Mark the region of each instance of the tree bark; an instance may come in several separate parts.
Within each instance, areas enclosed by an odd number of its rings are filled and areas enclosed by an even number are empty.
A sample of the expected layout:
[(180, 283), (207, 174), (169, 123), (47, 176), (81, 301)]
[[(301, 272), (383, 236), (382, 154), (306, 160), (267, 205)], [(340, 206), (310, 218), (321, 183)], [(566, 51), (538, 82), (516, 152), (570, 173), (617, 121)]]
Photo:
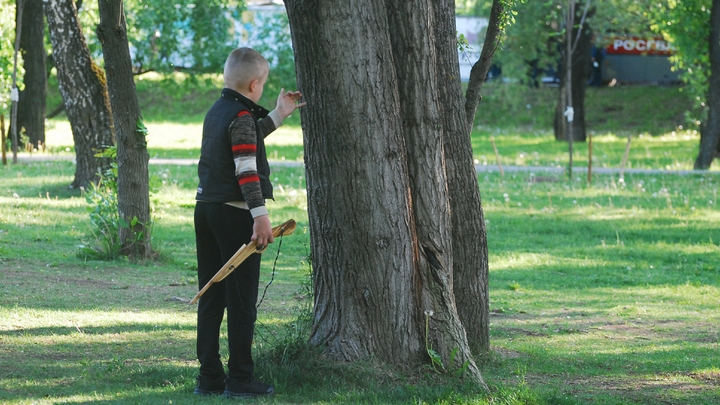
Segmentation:
[(500, 0), (494, 1), (485, 42), (480, 59), (472, 68), (466, 99), (463, 106), (462, 88), (456, 47), (455, 4), (450, 0), (434, 2), (437, 18), (435, 29), (438, 58), (439, 103), (445, 132), (444, 151), (450, 209), (452, 216), (453, 287), (458, 313), (467, 333), (467, 338), (472, 348), (482, 351), (489, 351), (488, 253), (486, 232), (480, 192), (474, 162), (470, 135), (482, 85), (487, 74), (500, 33), (500, 19), (503, 12)]
[(24, 132), (28, 137), (32, 148), (42, 148), (45, 142), (45, 128), (46, 94), (47, 83), (45, 62), (47, 57), (44, 45), (44, 18), (42, 0), (24, 0), (24, 8), (22, 25), (22, 33), (20, 39), (20, 49), (23, 57), (25, 89), (19, 93), (17, 122), (18, 132)]
[[(286, 0), (295, 53), (298, 86), (310, 104), (302, 112), (315, 292), (315, 310), (311, 344), (324, 346), (328, 353), (349, 361), (372, 356), (400, 366), (426, 361), (436, 352), (450, 371), (467, 363), (466, 375), (482, 384), (482, 379), (469, 351), (466, 334), (458, 316), (453, 291), (453, 254), (451, 222), (444, 154), (445, 122), (440, 105), (438, 45), (432, 29), (438, 22), (430, 1), (400, 3), (380, 0), (349, 2)], [(463, 108), (458, 108), (464, 129)], [(457, 64), (454, 41), (451, 46)], [(454, 350), (456, 363), (450, 365)]]
[[(592, 31), (586, 19), (592, 15), (589, 11), (578, 35), (578, 29), (582, 20), (583, 5), (575, 7), (574, 20), (572, 31), (572, 38), (578, 42), (572, 54), (572, 65), (570, 81), (571, 85), (572, 105), (574, 112), (574, 117), (572, 129), (573, 141), (586, 142), (586, 127), (584, 105), (587, 81), (590, 76), (590, 58)], [(564, 114), (567, 106), (567, 87), (568, 80), (567, 75), (562, 75), (559, 91), (558, 103), (556, 105), (554, 121), (554, 129), (555, 139), (559, 141), (568, 141), (568, 123)], [(564, 72), (567, 65), (568, 52), (563, 52), (563, 60), (560, 72)], [(564, 44), (567, 49), (567, 38)]]
[(107, 74), (108, 86), (118, 141), (118, 205), (119, 217), (125, 220), (129, 226), (120, 227), (121, 253), (135, 260), (149, 259), (153, 254), (150, 241), (151, 220), (150, 215), (148, 168), (149, 155), (147, 151), (146, 131), (142, 122), (139, 105), (137, 98), (127, 37), (127, 32), (122, 0), (104, 0), (99, 2), (100, 22), (97, 28), (98, 37), (102, 45)]
[(701, 131), (700, 150), (695, 162), (694, 168), (700, 170), (705, 170), (709, 169), (714, 159), (720, 156), (720, 90), (720, 47), (720, 0), (713, 0), (710, 18), (709, 54), (710, 64), (710, 72), (707, 101), (708, 114), (706, 120), (701, 127)]
[[(449, 366), (458, 369), (467, 362), (469, 372), (479, 378), (480, 374), (473, 360), (465, 331), (458, 314), (453, 291), (453, 241), (444, 148), (447, 136), (444, 117), (440, 95), (440, 68), (447, 68), (438, 51), (440, 38), (435, 34), (438, 26), (454, 25), (454, 15), (438, 14), (430, 1), (402, 2), (387, 0), (390, 35), (394, 58), (396, 71), (405, 144), (408, 150), (408, 172), (410, 183), (416, 242), (420, 253), (418, 265), (420, 284), (419, 314), (424, 315), (423, 309), (431, 309), (434, 315), (429, 318), (429, 338), (441, 358), (448, 361), (452, 356), (457, 363)], [(457, 61), (456, 51), (455, 56), (450, 60)], [(452, 51), (457, 49), (450, 44)]]
[(57, 71), (59, 87), (66, 109), (66, 113), (72, 129), (76, 153), (76, 172), (71, 187), (81, 187), (97, 180), (99, 172), (103, 172), (109, 168), (110, 161), (94, 157), (97, 150), (115, 144), (115, 137), (104, 71), (92, 61), (77, 18), (77, 11), (73, 0), (57, 0), (43, 2), (53, 49), (53, 56)]
[[(384, 15), (384, 6), (379, 3), (358, 5), (354, 2), (300, 1), (287, 0), (286, 4), (294, 43), (298, 87), (311, 105), (301, 110), (303, 126), (315, 292), (315, 318), (310, 343), (325, 346), (331, 355), (350, 361), (374, 355), (397, 363), (418, 361), (423, 357), (422, 333), (414, 322), (417, 317), (410, 288), (414, 281), (415, 246), (411, 237), (410, 199), (405, 147), (402, 138), (395, 76), (392, 64), (387, 24), (378, 15)], [(333, 24), (345, 24), (344, 30), (335, 30)]]

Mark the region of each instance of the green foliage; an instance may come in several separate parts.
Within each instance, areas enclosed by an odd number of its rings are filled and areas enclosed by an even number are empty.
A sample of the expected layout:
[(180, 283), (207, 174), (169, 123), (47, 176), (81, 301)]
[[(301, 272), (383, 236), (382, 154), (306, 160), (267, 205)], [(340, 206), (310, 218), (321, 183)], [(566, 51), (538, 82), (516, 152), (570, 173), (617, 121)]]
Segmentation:
[[(10, 91), (12, 87), (12, 76), (14, 65), (15, 33), (15, 1), (11, 0), (0, 0), (0, 113), (5, 113), (7, 121), (10, 110)], [(22, 62), (21, 55), (18, 55), (18, 78), (22, 80)]]
[[(490, 18), (493, 0), (456, 0), (456, 15), (464, 15)], [(516, 8), (518, 3), (524, 0), (499, 0), (503, 11), (497, 24), (500, 30), (500, 36), (497, 42), (502, 43), (505, 39), (505, 29), (516, 22), (515, 18), (517, 14)], [(458, 50), (464, 53), (472, 50), (463, 34), (458, 36)], [(475, 50), (475, 52), (480, 53), (481, 49)], [(483, 43), (484, 39), (478, 42)]]
[[(154, 71), (168, 73), (180, 68), (196, 72), (216, 72), (222, 69), (225, 59), (234, 46), (233, 25), (232, 19), (238, 19), (244, 6), (242, 1), (230, 0), (211, 0), (199, 2), (188, 0), (125, 0), (123, 4), (127, 23), (128, 39), (132, 52), (135, 73)], [(99, 14), (97, 1), (83, 1), (78, 13), (80, 25), (93, 58), (97, 60), (102, 59), (102, 47), (94, 31), (99, 23)]]
[(709, 45), (711, 0), (666, 0), (657, 4), (647, 11), (653, 21), (652, 29), (661, 34), (676, 47), (676, 53), (670, 58), (674, 65), (681, 73), (682, 80), (688, 84), (688, 90), (695, 100), (695, 105), (700, 112), (688, 115), (693, 121), (697, 120), (698, 125), (706, 118), (707, 110), (706, 102), (709, 89), (708, 79), (710, 75)]
[(457, 47), (459, 52), (465, 53), (473, 50), (464, 34), (459, 34), (457, 37)]
[(151, 0), (132, 0), (126, 2), (126, 11), (128, 23), (128, 39), (136, 51), (133, 61), (137, 73), (152, 70), (169, 72), (178, 67), (187, 68), (195, 72), (204, 72), (221, 70), (226, 57), (233, 47), (232, 22), (230, 18), (238, 16), (240, 11), (237, 2), (225, 0), (216, 0), (197, 2), (187, 0), (177, 1), (170, 6), (161, 1)]
[(228, 0), (214, 0), (201, 2), (186, 0), (175, 1), (157, 0), (131, 0), (125, 2), (126, 17), (128, 22), (128, 40), (135, 50), (133, 61), (136, 71), (141, 72), (151, 70), (170, 72), (177, 67), (188, 68), (195, 72), (205, 72), (222, 70), (225, 59), (234, 46), (234, 39), (232, 35), (232, 17), (238, 18), (242, 7), (237, 2)]
[(91, 183), (85, 193), (85, 199), (88, 205), (87, 210), (89, 215), (91, 236), (91, 241), (79, 246), (78, 256), (84, 259), (97, 260), (114, 260), (120, 257), (121, 244), (120, 233), (121, 228), (129, 230), (135, 243), (140, 243), (145, 240), (145, 234), (151, 232), (153, 223), (142, 223), (137, 216), (129, 220), (119, 216), (118, 193), (118, 179), (117, 146), (110, 146), (99, 152), (94, 156), (111, 160), (110, 168), (104, 173), (100, 174), (97, 183)]
[(218, 74), (192, 74), (176, 72), (171, 74), (148, 73), (135, 78), (136, 88), (139, 102), (143, 117), (146, 122), (153, 122), (164, 121), (177, 123), (202, 122), (207, 111), (217, 99), (223, 86), (222, 76)]
[(424, 311), (425, 319), (425, 349), (431, 361), (432, 368), (436, 371), (440, 370), (445, 371), (445, 367), (443, 363), (440, 355), (433, 349), (430, 341), (429, 330), (429, 321), (433, 314), (433, 311), (429, 310)]
[[(694, 104), (686, 109), (688, 119), (696, 126), (705, 118), (709, 71), (709, 38), (711, 0), (691, 0), (687, 1), (669, 0), (658, 1), (644, 0), (603, 0), (591, 2), (592, 12), (586, 23), (598, 34), (597, 43), (603, 46), (607, 36), (617, 34), (651, 35), (660, 34), (675, 46), (676, 52), (670, 59), (681, 73), (681, 77), (688, 85), (687, 90), (694, 99)], [(555, 68), (561, 55), (564, 29), (563, 16), (568, 2), (561, 0), (533, 1), (519, 1), (514, 7), (516, 23), (507, 26), (505, 39), (502, 43), (502, 50), (496, 54), (495, 60), (502, 65), (505, 76), (523, 80), (529, 72), (528, 62), (535, 61), (542, 68)], [(488, 16), (491, 1), (467, 0), (458, 2), (458, 11)]]
[(438, 352), (432, 348), (432, 344), (430, 341), (430, 328), (429, 330), (430, 320), (434, 313), (432, 310), (424, 310), (425, 322), (425, 349), (430, 361), (430, 365), (435, 373), (452, 375), (456, 377), (462, 377), (469, 366), (469, 361), (466, 360), (461, 366), (454, 369), (450, 368), (454, 366), (458, 352), (458, 348), (454, 348), (451, 352), (448, 361), (448, 366), (446, 367), (442, 360), (442, 358)]
[[(297, 364), (297, 362), (307, 360), (307, 356), (315, 354), (313, 348), (307, 343), (312, 328), (313, 316), (313, 300), (312, 271), (311, 260), (308, 253), (307, 258), (299, 263), (300, 266), (298, 270), (301, 276), (298, 284), (300, 289), (294, 294), (299, 304), (291, 309), (292, 318), (277, 329), (260, 321), (256, 328), (258, 340), (262, 341), (263, 346), (267, 345), (268, 349), (258, 361), (271, 363), (278, 366), (283, 365)], [(275, 262), (273, 271), (276, 271), (277, 262)]]
[[(507, 28), (502, 51), (497, 53), (497, 61), (502, 64), (504, 75), (522, 80), (528, 73), (528, 61), (536, 61), (541, 68), (556, 68), (564, 48), (565, 16), (568, 2), (564, 0), (531, 1), (523, 0), (514, 4), (515, 22)], [(596, 33), (600, 35), (598, 42), (602, 43), (602, 34), (631, 33), (641, 36), (649, 31), (650, 21), (646, 11), (652, 2), (648, 0), (601, 0), (591, 2), (586, 24)], [(582, 14), (585, 2), (580, 0), (576, 7), (576, 13)]]
[(257, 43), (251, 45), (267, 59), (271, 69), (260, 104), (270, 109), (274, 108), (280, 89), (292, 90), (296, 89), (296, 79), (294, 58), (287, 15), (283, 11), (269, 15), (262, 15), (258, 13), (255, 17), (255, 25), (258, 30), (254, 35), (262, 40)]
[[(489, 17), (493, 3), (493, 0), (456, 0), (456, 14), (463, 16), (474, 16)], [(528, 0), (500, 0), (505, 12), (505, 14), (501, 21), (501, 27), (514, 22), (513, 17), (517, 14), (515, 10), (517, 3), (524, 2)]]
[(136, 129), (135, 133), (137, 138), (138, 146), (143, 147), (143, 148), (147, 146), (147, 137), (149, 132), (147, 128), (144, 123), (143, 119), (140, 115), (137, 120), (136, 125)]
[(91, 246), (84, 244), (79, 247), (78, 256), (87, 259), (113, 260), (119, 257), (121, 245), (119, 231), (122, 226), (128, 227), (119, 216), (117, 190), (118, 168), (116, 161), (117, 157), (117, 146), (111, 146), (99, 152), (94, 156), (113, 160), (111, 166), (104, 174), (100, 175), (97, 183), (91, 183), (85, 193), (85, 199), (89, 206), (87, 210), (89, 214), (91, 233), (92, 237)]
[[(664, 135), (687, 128), (685, 116), (685, 111), (693, 110), (693, 100), (685, 87), (641, 86), (614, 86), (616, 87), (590, 88), (586, 90), (585, 110), (587, 130), (595, 134), (611, 133), (620, 137), (629, 135), (650, 134), (654, 136)], [(483, 99), (479, 106), (476, 119), (476, 125), (490, 128), (494, 131), (507, 128), (511, 132), (533, 132), (537, 134), (553, 130), (553, 114), (557, 98), (557, 88), (547, 87), (533, 88), (515, 83), (489, 82), (483, 86)]]
[(538, 66), (555, 66), (559, 56), (555, 38), (561, 33), (562, 9), (552, 1), (522, 1), (517, 4), (514, 9), (516, 13), (515, 23), (507, 27), (501, 48), (495, 55), (495, 61), (502, 65), (504, 76), (522, 79), (528, 74), (528, 61), (537, 61)]

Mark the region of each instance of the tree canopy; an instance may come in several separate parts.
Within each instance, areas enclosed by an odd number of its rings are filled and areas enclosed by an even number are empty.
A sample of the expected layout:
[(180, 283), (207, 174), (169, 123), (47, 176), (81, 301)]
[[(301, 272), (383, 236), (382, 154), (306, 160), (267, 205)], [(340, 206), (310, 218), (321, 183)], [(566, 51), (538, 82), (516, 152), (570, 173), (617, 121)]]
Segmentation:
[[(233, 0), (209, 0), (201, 2), (186, 0), (125, 0), (123, 4), (128, 24), (128, 38), (133, 58), (133, 67), (136, 74), (151, 71), (168, 72), (178, 69), (201, 73), (221, 69), (224, 62), (224, 57), (236, 44), (233, 20), (240, 20), (240, 14), (244, 8), (244, 2)], [(102, 57), (102, 48), (95, 33), (95, 28), (99, 23), (98, 3), (94, 1), (83, 1), (79, 16), (88, 45), (94, 57), (98, 59)]]
[[(590, 5), (595, 11), (589, 22), (601, 45), (604, 37), (618, 34), (647, 35), (661, 35), (675, 46), (675, 52), (670, 58), (675, 68), (681, 72), (681, 77), (697, 101), (697, 106), (705, 111), (710, 69), (708, 46), (712, 0), (662, 0), (658, 1), (642, 0), (591, 0)], [(497, 55), (497, 62), (502, 64), (504, 74), (523, 80), (529, 71), (528, 61), (534, 61), (542, 68), (556, 68), (560, 50), (557, 44), (563, 31), (562, 14), (567, 2), (563, 0), (533, 1), (522, 0), (513, 5), (515, 23), (507, 28), (502, 48)], [(488, 0), (456, 0), (458, 14), (489, 16), (492, 1)], [(703, 117), (694, 117), (693, 121), (698, 126)]]
[[(10, 111), (10, 92), (12, 85), (12, 76), (14, 61), (15, 35), (15, 12), (14, 1), (10, 0), (0, 0), (0, 111)], [(18, 61), (19, 68), (18, 77), (21, 77), (21, 58)]]
[(694, 97), (702, 112), (700, 117), (694, 117), (697, 125), (704, 119), (707, 111), (706, 101), (708, 89), (708, 79), (710, 75), (709, 37), (710, 31), (710, 17), (712, 0), (665, 0), (656, 4), (648, 9), (647, 13), (652, 22), (651, 28), (665, 37), (668, 41), (674, 45), (676, 50), (671, 59), (676, 69), (680, 70), (682, 80), (688, 84), (688, 89)]

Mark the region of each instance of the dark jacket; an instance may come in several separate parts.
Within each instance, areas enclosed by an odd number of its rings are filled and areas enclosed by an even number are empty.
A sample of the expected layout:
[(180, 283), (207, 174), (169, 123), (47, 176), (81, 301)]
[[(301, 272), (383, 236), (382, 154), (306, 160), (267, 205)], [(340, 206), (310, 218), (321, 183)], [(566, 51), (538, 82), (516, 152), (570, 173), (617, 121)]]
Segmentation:
[(235, 174), (235, 168), (229, 131), (230, 123), (243, 111), (249, 111), (255, 120), (257, 137), (257, 169), (260, 180), (261, 190), (264, 198), (273, 199), (272, 185), (269, 180), (270, 170), (267, 159), (263, 135), (259, 129), (257, 121), (266, 117), (269, 111), (233, 90), (224, 88), (221, 95), (208, 112), (204, 120), (202, 140), (201, 154), (198, 166), (199, 184), (196, 197), (198, 201), (217, 202), (245, 201)]

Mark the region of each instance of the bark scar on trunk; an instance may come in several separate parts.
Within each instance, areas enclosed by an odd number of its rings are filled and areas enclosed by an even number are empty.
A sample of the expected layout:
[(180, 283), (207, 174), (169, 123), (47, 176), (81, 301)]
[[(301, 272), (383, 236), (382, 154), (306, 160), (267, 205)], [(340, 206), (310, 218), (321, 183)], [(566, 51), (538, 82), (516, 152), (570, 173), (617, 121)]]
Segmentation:
[(434, 248), (428, 246), (422, 245), (422, 250), (423, 254), (426, 258), (430, 266), (432, 276), (435, 282), (440, 285), (445, 284), (441, 278), (439, 273), (444, 270), (444, 267), (437, 255)]

